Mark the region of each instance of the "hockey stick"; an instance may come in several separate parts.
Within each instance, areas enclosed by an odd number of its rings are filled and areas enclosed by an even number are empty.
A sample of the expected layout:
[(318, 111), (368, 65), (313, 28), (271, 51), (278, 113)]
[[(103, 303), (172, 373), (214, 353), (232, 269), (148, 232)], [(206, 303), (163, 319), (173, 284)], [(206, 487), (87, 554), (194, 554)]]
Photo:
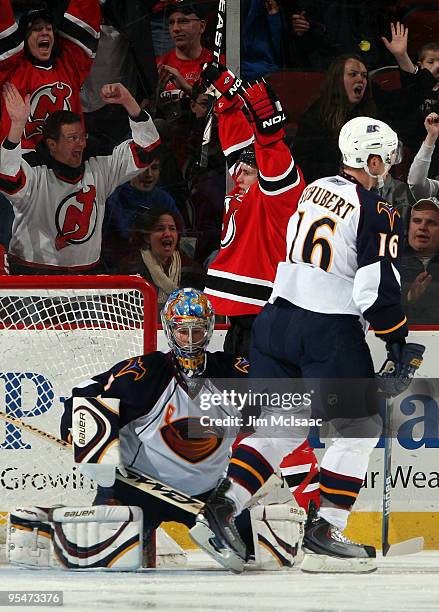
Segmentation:
[[(128, 475), (124, 476), (117, 472), (115, 477), (120, 481), (143, 492), (184, 510), (192, 514), (197, 514), (205, 504), (203, 502), (149, 476), (142, 474), (138, 474), (131, 470), (127, 469)], [(13, 424), (55, 446), (69, 450), (73, 447), (71, 444), (59, 438), (21, 420), (0, 410), (0, 419), (9, 423)]]
[(417, 553), (423, 549), (424, 541), (424, 537), (416, 537), (393, 544), (389, 544), (389, 530), (390, 512), (391, 490), (392, 486), (391, 465), (392, 443), (392, 419), (393, 405), (392, 398), (386, 397), (383, 431), (385, 439), (384, 454), (384, 472), (383, 476), (384, 482), (383, 487), (382, 510), (382, 552), (383, 556), (396, 556)]
[[(226, 4), (226, 0), (219, 0), (217, 15), (217, 21), (214, 41), (213, 56), (214, 57), (213, 62), (217, 66), (220, 62), (221, 50), (223, 38), (223, 33), (225, 22)], [(215, 99), (214, 99), (208, 111), (206, 118), (206, 123), (203, 134), (201, 151), (199, 165), (202, 168), (206, 168), (208, 163), (208, 150), (211, 138), (211, 134), (213, 121), (213, 116), (215, 103)]]

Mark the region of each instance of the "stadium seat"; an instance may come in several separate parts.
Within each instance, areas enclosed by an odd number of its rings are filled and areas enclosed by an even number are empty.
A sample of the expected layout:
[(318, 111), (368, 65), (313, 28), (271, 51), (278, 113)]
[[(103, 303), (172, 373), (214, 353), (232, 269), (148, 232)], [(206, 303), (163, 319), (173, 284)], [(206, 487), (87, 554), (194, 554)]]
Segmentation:
[(281, 101), (287, 117), (287, 130), (296, 132), (300, 117), (303, 113), (317, 98), (325, 76), (325, 72), (279, 71), (265, 78), (273, 88), (279, 97)]
[(414, 8), (421, 8), (430, 10), (439, 9), (439, 0), (399, 0), (396, 4), (396, 8), (399, 14), (401, 15)]
[(370, 81), (375, 83), (379, 86), (386, 91), (394, 90), (395, 89), (399, 89), (401, 86), (399, 66), (395, 65), (383, 67), (373, 70), (369, 73), (369, 77)]
[(436, 8), (428, 9), (421, 7), (410, 10), (402, 17), (402, 21), (409, 28), (409, 55), (416, 55), (418, 50), (424, 45), (430, 42), (435, 42), (439, 40), (439, 8), (436, 4)]

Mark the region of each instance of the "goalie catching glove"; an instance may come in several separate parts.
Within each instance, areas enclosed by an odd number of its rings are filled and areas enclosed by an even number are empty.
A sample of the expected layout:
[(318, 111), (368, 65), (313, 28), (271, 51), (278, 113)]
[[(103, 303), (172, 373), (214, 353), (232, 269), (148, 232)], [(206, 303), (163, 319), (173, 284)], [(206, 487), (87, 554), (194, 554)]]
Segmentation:
[(422, 344), (410, 343), (405, 344), (395, 343), (385, 345), (387, 349), (387, 358), (377, 376), (379, 390), (387, 395), (391, 397), (395, 397), (404, 392), (409, 386), (416, 372), (422, 364), (425, 348)]
[(277, 96), (270, 86), (263, 80), (247, 86), (242, 91), (242, 97), (253, 122), (255, 127), (255, 136), (258, 142), (263, 145), (271, 143), (283, 138), (284, 132), (281, 128), (286, 124), (286, 118), (281, 103)]

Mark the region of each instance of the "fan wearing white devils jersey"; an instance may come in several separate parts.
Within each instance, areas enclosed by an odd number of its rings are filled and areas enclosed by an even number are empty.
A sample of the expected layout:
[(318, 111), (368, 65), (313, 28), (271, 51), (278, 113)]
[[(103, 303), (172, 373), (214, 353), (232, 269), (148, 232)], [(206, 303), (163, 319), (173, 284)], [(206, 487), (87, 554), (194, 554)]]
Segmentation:
[[(373, 362), (363, 333), (366, 321), (373, 326), (375, 334), (386, 342), (388, 357), (395, 365), (392, 375), (400, 381), (402, 372), (409, 368), (409, 351), (405, 341), (408, 331), (406, 319), (401, 307), (398, 248), (401, 232), (399, 212), (380, 197), (373, 187), (382, 184), (384, 175), (396, 160), (398, 149), (398, 136), (385, 123), (366, 117), (358, 117), (345, 124), (340, 133), (339, 146), (343, 155), (344, 170), (340, 175), (317, 180), (306, 188), (288, 225), (286, 261), (279, 264), (270, 301), (256, 320), (253, 328), (250, 378), (304, 378), (319, 390), (313, 405), (314, 413), (326, 421), (337, 422), (338, 436), (326, 452), (321, 463), (320, 482), (321, 504), (318, 516), (310, 516), (303, 544), (312, 554), (306, 555), (302, 567), (305, 571), (325, 572), (338, 571), (370, 572), (375, 569), (375, 548), (350, 542), (342, 534), (352, 507), (362, 486), (370, 455), (381, 432)], [(239, 556), (241, 546), (233, 522), (250, 496), (269, 478), (283, 456), (303, 443), (303, 432), (294, 429), (291, 436), (268, 439), (258, 432), (242, 441), (234, 451), (226, 478), (203, 509), (192, 532), (199, 544), (203, 545), (202, 539), (197, 537), (197, 527), (207, 524), (222, 541), (224, 550), (232, 550)]]
[(141, 109), (129, 91), (120, 83), (104, 85), (100, 95), (106, 104), (121, 104), (128, 113), (133, 138), (115, 147), (111, 155), (83, 158), (87, 138), (79, 115), (67, 110), (59, 110), (48, 116), (43, 125), (44, 147), (38, 152), (24, 153), (21, 146), (22, 134), (30, 113), (30, 96), (23, 98), (13, 83), (5, 83), (2, 93), (11, 122), (7, 138), (0, 145), (0, 191), (10, 199), (15, 214), (8, 256), (11, 274), (26, 274), (75, 273), (96, 268), (99, 263), (102, 238), (102, 227), (106, 199), (118, 185), (141, 173), (152, 161), (160, 144), (160, 139), (151, 117)]

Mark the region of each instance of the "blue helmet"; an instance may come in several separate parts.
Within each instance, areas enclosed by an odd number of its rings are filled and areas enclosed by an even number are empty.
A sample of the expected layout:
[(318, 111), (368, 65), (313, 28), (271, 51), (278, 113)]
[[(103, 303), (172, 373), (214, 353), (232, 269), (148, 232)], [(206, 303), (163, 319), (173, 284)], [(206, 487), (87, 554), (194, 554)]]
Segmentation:
[(161, 312), (162, 325), (170, 347), (176, 356), (178, 364), (187, 376), (199, 375), (204, 371), (205, 363), (205, 352), (213, 332), (215, 321), (215, 314), (210, 302), (203, 292), (193, 288), (182, 288), (172, 292), (169, 297)]

